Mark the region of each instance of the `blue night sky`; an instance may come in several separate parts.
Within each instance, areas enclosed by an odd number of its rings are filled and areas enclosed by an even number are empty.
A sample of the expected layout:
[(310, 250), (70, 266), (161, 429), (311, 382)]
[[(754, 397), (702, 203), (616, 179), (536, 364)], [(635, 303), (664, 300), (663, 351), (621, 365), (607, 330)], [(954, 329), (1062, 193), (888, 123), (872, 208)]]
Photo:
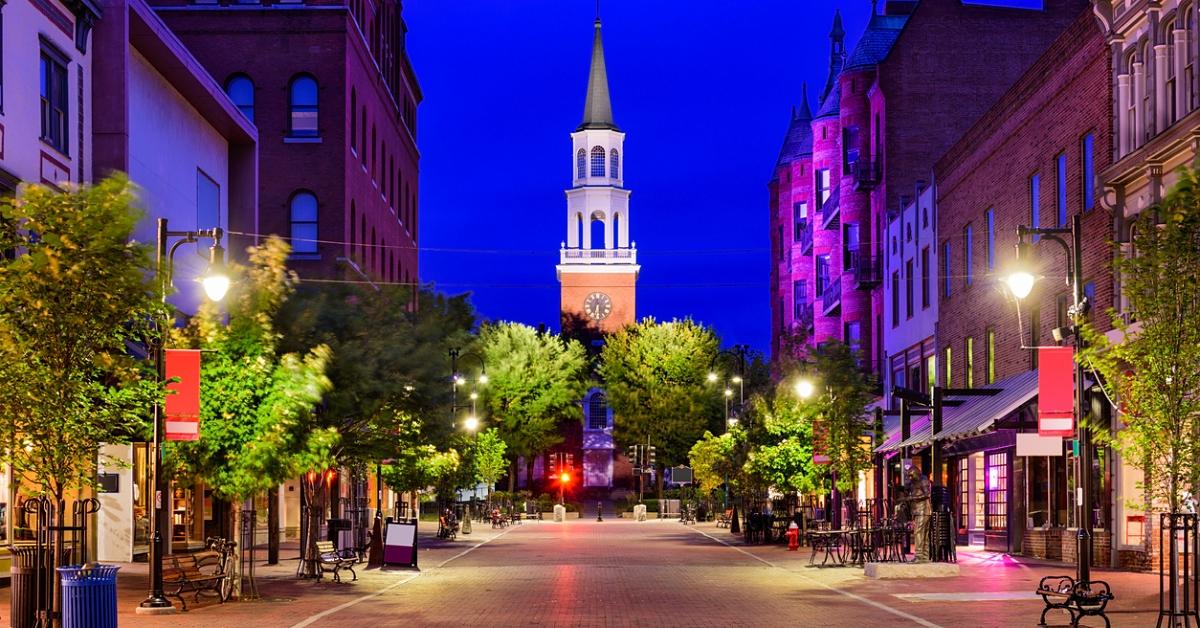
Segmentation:
[[(850, 50), (868, 20), (868, 0), (787, 0), (652, 2), (641, 0), (605, 0), (602, 11), (605, 51), (615, 121), (625, 132), (625, 185), (632, 190), (630, 227), (642, 267), (638, 291), (637, 315), (666, 319), (689, 316), (714, 327), (725, 344), (746, 343), (767, 351), (770, 335), (767, 185), (794, 105), (799, 103), (802, 81), (808, 80), (813, 101), (827, 74), (829, 29), (835, 9), (841, 9)], [(559, 291), (554, 269), (566, 231), (564, 190), (571, 185), (572, 152), (569, 136), (582, 117), (591, 44), (594, 3), (588, 0), (410, 0), (405, 3), (409, 52), (426, 99), (420, 107), (418, 141), (421, 151), (421, 278), (450, 293), (470, 292), (482, 317), (558, 327)]]

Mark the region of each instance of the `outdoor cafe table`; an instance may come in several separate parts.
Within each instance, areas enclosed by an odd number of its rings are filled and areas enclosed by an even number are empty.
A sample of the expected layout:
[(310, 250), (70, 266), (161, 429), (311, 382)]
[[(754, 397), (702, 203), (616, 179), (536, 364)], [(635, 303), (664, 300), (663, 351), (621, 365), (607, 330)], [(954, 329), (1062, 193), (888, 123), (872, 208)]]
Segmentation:
[(824, 554), (821, 566), (825, 566), (832, 559), (837, 566), (843, 566), (845, 562), (845, 555), (843, 548), (847, 530), (828, 530), (826, 531), (810, 531), (809, 535), (812, 545), (812, 552), (810, 556), (809, 566), (813, 566), (817, 553), (822, 550)]

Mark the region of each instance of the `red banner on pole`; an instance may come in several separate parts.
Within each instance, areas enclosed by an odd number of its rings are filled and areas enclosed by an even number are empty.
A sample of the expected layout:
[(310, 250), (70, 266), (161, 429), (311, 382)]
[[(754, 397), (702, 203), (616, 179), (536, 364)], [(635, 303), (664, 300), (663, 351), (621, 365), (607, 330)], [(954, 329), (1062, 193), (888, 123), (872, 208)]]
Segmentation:
[(1074, 435), (1075, 375), (1074, 352), (1073, 347), (1040, 347), (1038, 351), (1038, 433), (1042, 436), (1058, 436), (1069, 437)]
[(165, 368), (165, 376), (169, 382), (166, 386), (167, 391), (164, 407), (165, 426), (164, 437), (166, 441), (194, 441), (199, 439), (200, 399), (200, 375), (201, 359), (199, 350), (179, 350), (171, 349), (166, 351)]
[(815, 418), (813, 425), (813, 464), (830, 464), (830, 458), (828, 454), (828, 427), (823, 419)]

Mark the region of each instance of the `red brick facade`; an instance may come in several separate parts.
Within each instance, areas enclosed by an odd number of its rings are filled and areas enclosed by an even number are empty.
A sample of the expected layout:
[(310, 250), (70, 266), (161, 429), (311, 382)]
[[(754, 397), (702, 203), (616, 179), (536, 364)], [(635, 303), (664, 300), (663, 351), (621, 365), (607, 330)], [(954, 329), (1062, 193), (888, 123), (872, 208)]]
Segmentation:
[[(952, 347), (951, 385), (966, 383), (966, 338), (974, 338), (973, 381), (977, 386), (987, 383), (987, 333), (995, 332), (995, 379), (1003, 379), (1033, 368), (1031, 352), (1021, 346), (1052, 345), (1051, 328), (1068, 324), (1060, 307), (1070, 294), (1065, 282), (1066, 260), (1060, 248), (1049, 242), (1034, 249), (1044, 278), (1020, 307), (1025, 336), (1018, 335), (1017, 308), (997, 279), (1013, 259), (1017, 226), (1031, 224), (1031, 175), (1039, 175), (1038, 209), (1041, 227), (1058, 226), (1057, 168), (1059, 155), (1066, 156), (1066, 208), (1068, 217), (1080, 212), (1085, 194), (1081, 163), (1083, 137), (1093, 136), (1093, 173), (1107, 166), (1110, 158), (1109, 71), (1106, 46), (1096, 21), (1086, 10), (1025, 75), (939, 162), (935, 170), (939, 251), (949, 242), (950, 257), (938, 272), (939, 315), (938, 332), (939, 354), (944, 359), (946, 347)], [(1084, 281), (1094, 286), (1093, 321), (1105, 322), (1104, 310), (1113, 304), (1113, 282), (1109, 268), (1112, 217), (1100, 205), (1096, 195), (1093, 208), (1084, 213)], [(994, 210), (994, 269), (988, 269), (988, 235), (986, 211)], [(968, 285), (965, 259), (967, 226), (971, 226), (971, 280)], [(950, 296), (945, 295), (946, 266), (950, 269)], [(945, 384), (945, 364), (940, 365), (939, 383)], [(1034, 323), (1040, 331), (1030, 340)]]
[[(292, 266), (303, 276), (358, 278), (339, 258), (349, 258), (378, 281), (417, 282), (418, 164), (415, 114), (421, 95), (404, 50), (404, 27), (399, 0), (361, 0), (348, 6), (317, 1), (247, 6), (229, 3), (197, 5), (161, 1), (159, 14), (222, 86), (238, 73), (250, 78), (254, 85), (253, 120), (259, 131), (259, 212), (256, 220), (258, 233), (288, 235), (292, 233), (292, 201), (297, 193), (308, 192), (316, 196), (318, 207), (316, 252), (293, 255)], [(290, 84), (297, 76), (311, 76), (318, 85), (317, 135), (298, 138), (291, 130), (289, 111)]]

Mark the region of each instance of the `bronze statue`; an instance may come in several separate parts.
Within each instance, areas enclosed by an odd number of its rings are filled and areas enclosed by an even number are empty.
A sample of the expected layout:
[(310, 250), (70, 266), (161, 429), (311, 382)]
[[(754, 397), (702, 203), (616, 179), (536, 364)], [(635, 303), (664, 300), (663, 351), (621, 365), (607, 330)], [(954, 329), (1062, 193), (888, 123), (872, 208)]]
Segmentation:
[(906, 480), (904, 490), (905, 495), (904, 500), (908, 507), (913, 523), (915, 562), (925, 562), (929, 560), (929, 534), (931, 511), (931, 483), (915, 465), (906, 470)]

